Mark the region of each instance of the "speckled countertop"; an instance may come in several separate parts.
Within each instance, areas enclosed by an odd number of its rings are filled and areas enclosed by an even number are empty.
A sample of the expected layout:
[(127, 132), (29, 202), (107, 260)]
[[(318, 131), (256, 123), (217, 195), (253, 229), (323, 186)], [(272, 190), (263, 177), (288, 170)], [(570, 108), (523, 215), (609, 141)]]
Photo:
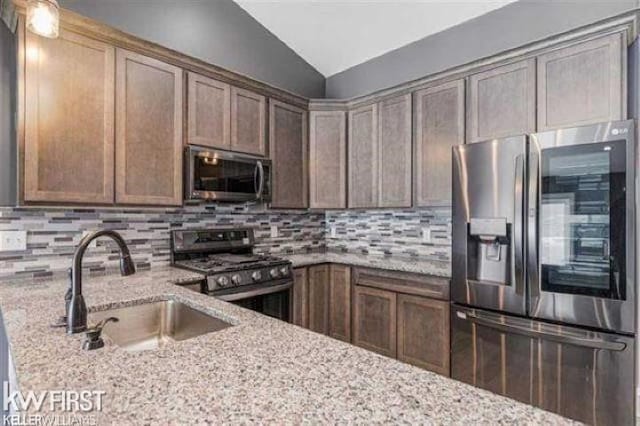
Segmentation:
[(49, 323), (62, 312), (65, 281), (6, 283), (0, 284), (0, 305), (8, 336), (20, 391), (60, 390), (101, 390), (106, 392), (102, 411), (95, 414), (98, 424), (289, 423), (427, 423), (490, 424), (502, 423), (561, 424), (569, 421), (549, 413), (384, 357), (353, 346), (174, 285), (175, 281), (190, 281), (199, 276), (186, 271), (167, 268), (138, 273), (130, 277), (111, 276), (86, 278), (84, 292), (90, 311), (144, 300), (175, 299), (233, 323), (233, 327), (169, 345), (159, 350), (142, 352), (128, 352), (110, 343), (99, 351), (80, 350), (81, 335), (67, 336), (62, 329), (49, 328)]
[(411, 272), (447, 278), (451, 276), (451, 267), (449, 262), (399, 256), (383, 256), (327, 251), (328, 252), (293, 254), (280, 254), (277, 256), (286, 258), (292, 261), (294, 267), (299, 267), (325, 263), (338, 263), (353, 266), (359, 266), (398, 271)]

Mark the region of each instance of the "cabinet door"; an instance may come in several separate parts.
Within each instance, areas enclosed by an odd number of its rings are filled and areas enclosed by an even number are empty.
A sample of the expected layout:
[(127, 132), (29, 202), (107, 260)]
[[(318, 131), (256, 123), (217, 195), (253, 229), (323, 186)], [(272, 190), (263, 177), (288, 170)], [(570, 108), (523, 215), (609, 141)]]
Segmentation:
[(329, 324), (330, 328), (329, 333), (330, 336), (347, 342), (351, 342), (351, 270), (349, 266), (335, 265), (330, 265), (330, 290), (329, 303), (330, 319)]
[(412, 143), (412, 128), (411, 95), (409, 94), (384, 101), (379, 104), (378, 133), (378, 138), (380, 158), (379, 165), (379, 207), (410, 207), (412, 192), (411, 185), (412, 175), (411, 171)]
[(307, 112), (299, 108), (270, 99), (269, 117), (270, 121), (270, 136), (269, 140), (270, 154), (273, 166), (273, 186), (272, 191), (273, 197), (272, 206), (279, 208), (308, 208), (308, 163), (307, 158), (308, 134), (307, 123), (308, 117)]
[(470, 76), (469, 78), (467, 142), (471, 143), (509, 136), (513, 136), (525, 134), (535, 131), (535, 59), (530, 59), (502, 66)]
[(626, 80), (625, 76), (626, 58), (626, 45), (623, 40), (623, 35), (618, 33), (561, 49), (552, 51), (538, 57), (537, 65), (538, 75), (538, 130), (540, 131), (578, 125), (583, 125), (626, 118)]
[(24, 198), (26, 202), (114, 203), (114, 107), (115, 49), (109, 45), (62, 30), (58, 39), (47, 39), (26, 31), (26, 46), (21, 46), (26, 51), (24, 68), (25, 73)]
[(194, 73), (188, 73), (188, 138), (189, 144), (200, 145), (215, 148), (230, 149), (230, 110), (231, 106), (229, 85)]
[(310, 116), (310, 208), (345, 208), (346, 201), (346, 115), (343, 111), (311, 111)]
[(182, 69), (145, 56), (124, 50), (117, 50), (116, 87), (117, 98), (116, 103), (116, 202), (125, 204), (178, 205), (182, 203)]
[(328, 334), (329, 330), (329, 264), (310, 267), (308, 271), (309, 275), (308, 280), (309, 309), (308, 328), (313, 331), (324, 334)]
[(398, 359), (405, 362), (448, 376), (450, 375), (449, 366), (450, 343), (449, 338), (450, 329), (449, 302), (415, 296), (400, 294), (397, 298), (397, 312), (398, 318), (397, 327)]
[(396, 294), (392, 292), (356, 285), (354, 289), (354, 306), (353, 343), (358, 346), (371, 350), (390, 357), (396, 358)]
[(378, 166), (377, 105), (373, 104), (349, 112), (348, 160), (348, 208), (356, 208), (378, 207)]
[(265, 130), (266, 122), (266, 98), (253, 92), (235, 87), (231, 87), (231, 149), (235, 151), (264, 156), (266, 152)]
[(298, 268), (293, 271), (294, 277), (293, 296), (292, 320), (295, 325), (307, 328), (308, 326), (308, 281), (307, 268)]
[(464, 125), (465, 121), (464, 112), (464, 80), (458, 80), (416, 92), (414, 96), (415, 132), (416, 136), (415, 145), (415, 206), (428, 206), (438, 202), (450, 205), (452, 190), (452, 147), (464, 143)]

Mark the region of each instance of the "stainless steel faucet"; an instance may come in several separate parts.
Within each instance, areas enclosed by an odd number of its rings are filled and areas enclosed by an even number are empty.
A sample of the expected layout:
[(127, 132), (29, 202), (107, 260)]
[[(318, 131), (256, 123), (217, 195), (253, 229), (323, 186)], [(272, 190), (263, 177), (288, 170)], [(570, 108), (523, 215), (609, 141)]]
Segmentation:
[(111, 237), (117, 244), (120, 251), (120, 267), (121, 275), (126, 276), (131, 275), (135, 273), (135, 267), (130, 255), (129, 249), (121, 235), (115, 231), (109, 230), (99, 230), (85, 236), (80, 242), (74, 253), (73, 262), (70, 275), (70, 288), (66, 298), (66, 318), (67, 322), (66, 326), (68, 334), (80, 333), (87, 329), (87, 308), (82, 293), (82, 262), (85, 251), (93, 240), (100, 237)]

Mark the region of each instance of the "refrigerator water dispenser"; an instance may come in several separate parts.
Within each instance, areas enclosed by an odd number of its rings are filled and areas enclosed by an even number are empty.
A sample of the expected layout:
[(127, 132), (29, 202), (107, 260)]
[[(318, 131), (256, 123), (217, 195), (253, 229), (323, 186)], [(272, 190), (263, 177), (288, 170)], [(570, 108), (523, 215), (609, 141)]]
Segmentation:
[(481, 282), (487, 282), (505, 285), (510, 285), (511, 258), (510, 253), (510, 232), (511, 226), (507, 222), (506, 218), (471, 218), (468, 228), (468, 279)]

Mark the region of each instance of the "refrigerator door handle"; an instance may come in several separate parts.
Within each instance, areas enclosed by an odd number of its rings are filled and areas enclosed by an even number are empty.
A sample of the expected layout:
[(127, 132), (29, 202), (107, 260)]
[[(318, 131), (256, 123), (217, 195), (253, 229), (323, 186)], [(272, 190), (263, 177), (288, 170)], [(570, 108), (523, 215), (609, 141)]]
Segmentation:
[(530, 302), (532, 309), (535, 309), (539, 293), (539, 274), (538, 245), (538, 234), (537, 230), (538, 224), (539, 181), (539, 159), (537, 153), (531, 153), (529, 159), (529, 179), (527, 212), (527, 271), (531, 296)]
[(475, 324), (484, 326), (508, 333), (523, 335), (529, 337), (542, 339), (575, 346), (614, 351), (621, 351), (625, 350), (627, 346), (625, 343), (617, 341), (608, 341), (597, 338), (586, 338), (547, 331), (541, 331), (503, 322), (488, 318), (480, 317), (472, 313), (466, 312), (466, 318)]
[(524, 261), (523, 240), (524, 201), (524, 155), (518, 155), (516, 158), (515, 170), (514, 201), (514, 214), (513, 237), (514, 249), (512, 253), (513, 276), (515, 284), (515, 292), (519, 295), (524, 295), (524, 272), (523, 265)]

